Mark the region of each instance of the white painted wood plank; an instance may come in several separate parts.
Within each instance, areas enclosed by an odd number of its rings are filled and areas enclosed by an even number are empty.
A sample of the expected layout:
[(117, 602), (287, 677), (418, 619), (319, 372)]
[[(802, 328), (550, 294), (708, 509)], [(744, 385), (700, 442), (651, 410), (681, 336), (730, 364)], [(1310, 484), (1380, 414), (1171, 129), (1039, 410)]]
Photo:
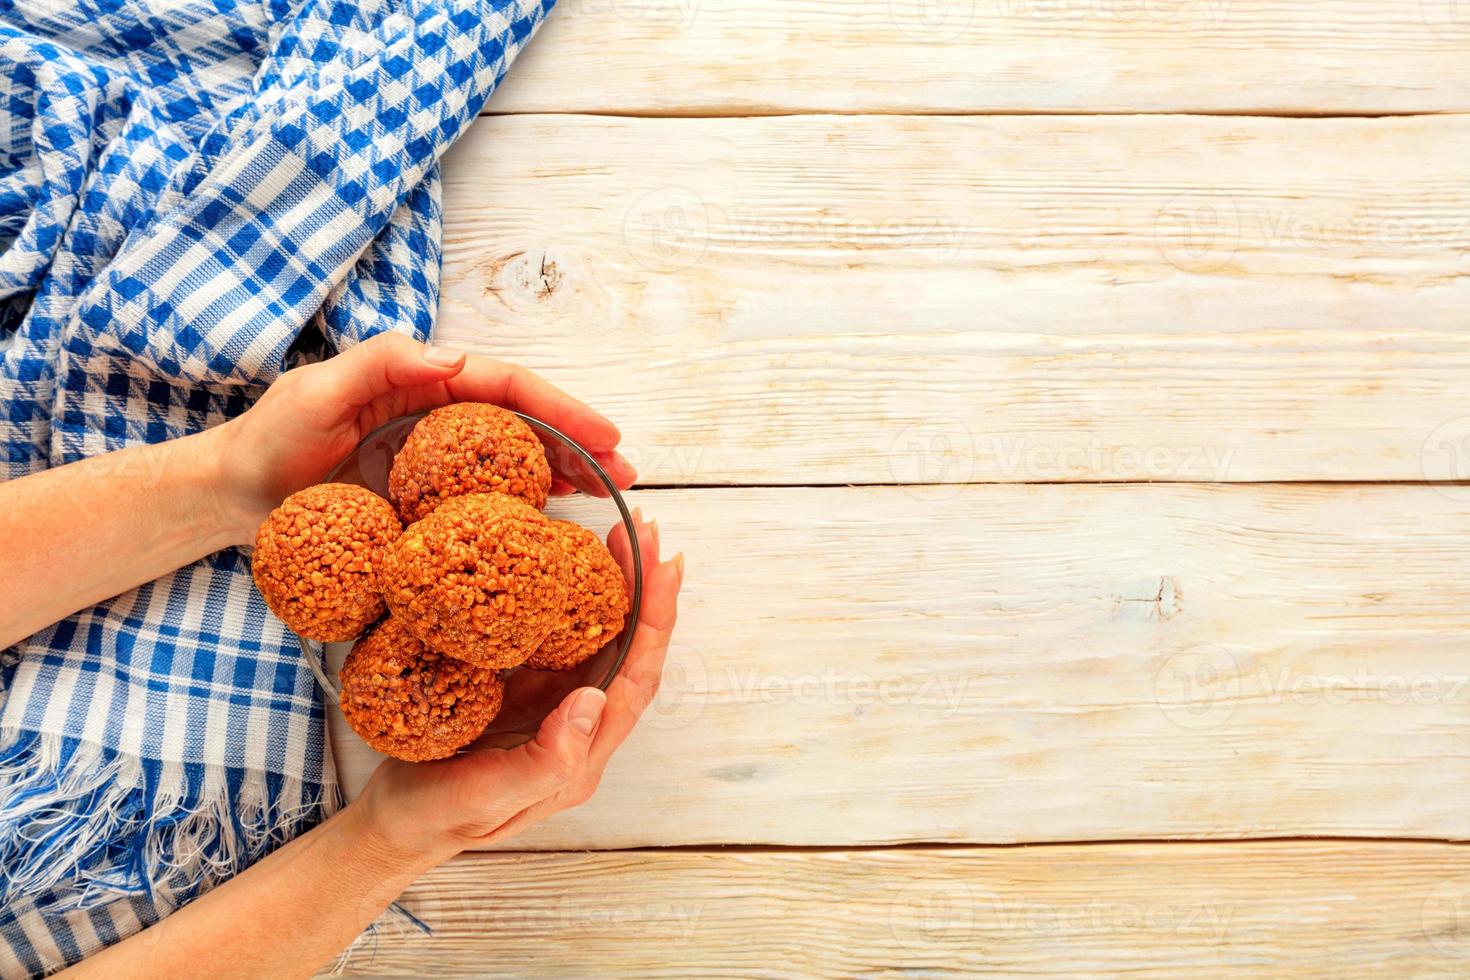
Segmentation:
[(869, 976), (910, 971), (1038, 976), (1217, 977), (1463, 976), (1470, 965), (1470, 935), (1464, 915), (1470, 904), (1470, 857), (1463, 846), (1428, 843), (1276, 842), (1232, 844), (1123, 844), (1006, 849), (965, 848), (836, 852), (688, 852), (465, 856), (427, 875), (406, 894), (403, 902), (434, 929), (434, 935), (388, 933), (354, 951), (346, 963), (347, 975), (749, 977)]
[[(817, 845), (1299, 836), (1470, 837), (1470, 655), (1470, 500), (1428, 487), (1314, 487), (990, 485), (962, 487), (644, 491), (633, 501), (660, 521), (665, 546), (689, 553), (686, 592), (664, 691), (611, 768), (596, 799), (510, 843), (517, 849), (567, 849), (734, 843)], [(342, 752), (343, 778), (351, 793), (371, 771), (367, 760)]]
[(1376, 120), (1229, 119), (1196, 117), (1004, 118), (803, 117), (743, 120), (637, 120), (583, 117), (483, 118), (446, 161), (446, 263), (440, 335), (447, 342), (496, 353), (538, 369), (618, 419), (646, 484), (1155, 480), (1415, 480), (1470, 476), (1470, 115)]
[(1460, 0), (561, 0), (537, 42), (518, 60), (489, 110), (603, 112), (648, 115), (737, 115), (790, 112), (1123, 112), (1376, 113), (1470, 109), (1470, 17)]

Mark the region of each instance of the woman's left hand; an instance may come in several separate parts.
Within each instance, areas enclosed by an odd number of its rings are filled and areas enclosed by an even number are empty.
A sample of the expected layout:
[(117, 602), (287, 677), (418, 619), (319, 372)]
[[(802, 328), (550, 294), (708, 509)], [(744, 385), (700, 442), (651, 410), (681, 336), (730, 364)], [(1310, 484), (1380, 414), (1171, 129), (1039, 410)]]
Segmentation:
[[(374, 429), (395, 417), (461, 401), (487, 402), (524, 413), (556, 427), (591, 452), (620, 488), (630, 487), (637, 474), (616, 449), (621, 435), (610, 421), (526, 369), (497, 360), (429, 346), (397, 333), (382, 333), (325, 361), (285, 371), (248, 412), (210, 432), (218, 460), (220, 514), (236, 543), (249, 543), (263, 518), (290, 493), (322, 480)], [(569, 488), (553, 485), (553, 492)]]

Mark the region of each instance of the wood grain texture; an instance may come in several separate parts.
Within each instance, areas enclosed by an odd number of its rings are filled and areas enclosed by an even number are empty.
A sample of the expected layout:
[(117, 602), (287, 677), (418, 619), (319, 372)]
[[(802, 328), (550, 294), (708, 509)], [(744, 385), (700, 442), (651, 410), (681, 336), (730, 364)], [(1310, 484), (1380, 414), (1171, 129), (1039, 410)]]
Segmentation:
[(606, 112), (641, 115), (742, 115), (799, 112), (1139, 112), (1372, 113), (1462, 110), (1470, 106), (1470, 14), (1458, 0), (561, 0), (536, 44), (521, 56), (488, 108), (500, 112)]
[(436, 930), (433, 937), (388, 932), (354, 950), (345, 964), (348, 975), (762, 977), (863, 976), (915, 971), (995, 973), (1012, 976), (1246, 977), (1463, 976), (1470, 965), (1470, 853), (1462, 846), (1427, 843), (1276, 842), (1231, 844), (1134, 844), (1003, 849), (970, 848), (840, 852), (690, 852), (465, 856), (431, 873), (409, 890), (403, 902)]
[(445, 342), (496, 353), (539, 370), (617, 418), (647, 485), (1088, 481), (1425, 480), (1470, 476), (1470, 115), (1385, 119), (791, 117), (775, 119), (667, 120), (522, 116), (481, 119), (445, 162), (446, 264), (439, 335)]
[[(631, 500), (660, 521), (665, 548), (689, 553), (685, 594), (664, 688), (588, 806), (558, 816), (513, 842), (516, 849), (611, 848), (718, 843), (822, 845), (1298, 836), (1470, 838), (1470, 655), (1470, 499), (1428, 487), (1213, 487), (1165, 484), (644, 491)], [(350, 794), (366, 779), (374, 760), (338, 745), (339, 766)]]

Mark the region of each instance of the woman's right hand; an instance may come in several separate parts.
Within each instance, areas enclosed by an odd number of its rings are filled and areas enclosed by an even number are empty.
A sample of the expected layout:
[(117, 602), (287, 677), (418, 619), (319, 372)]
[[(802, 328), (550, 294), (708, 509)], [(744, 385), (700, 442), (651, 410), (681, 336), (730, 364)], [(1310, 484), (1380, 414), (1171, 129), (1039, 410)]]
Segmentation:
[[(463, 850), (504, 840), (564, 809), (579, 805), (592, 795), (612, 754), (622, 744), (657, 693), (676, 613), (677, 599), (683, 576), (683, 555), (660, 564), (657, 525), (640, 521), (636, 521), (644, 571), (644, 589), (639, 621), (627, 658), (606, 692), (584, 687), (572, 692), (544, 722), (534, 740), (514, 749), (477, 751), (434, 762), (417, 764), (388, 760), (379, 766), (355, 806), (364, 826), (386, 847), (427, 857), (437, 863)], [(631, 562), (626, 537), (615, 531), (609, 547), (631, 577)]]

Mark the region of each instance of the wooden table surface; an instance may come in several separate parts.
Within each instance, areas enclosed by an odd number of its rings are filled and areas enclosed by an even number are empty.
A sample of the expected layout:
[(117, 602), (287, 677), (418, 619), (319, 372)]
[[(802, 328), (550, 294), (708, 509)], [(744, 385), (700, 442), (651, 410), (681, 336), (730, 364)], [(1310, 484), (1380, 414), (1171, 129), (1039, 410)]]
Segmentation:
[[(403, 899), (435, 935), (386, 928), (344, 960), (346, 973), (451, 976), (810, 976), (965, 970), (1031, 974), (1463, 976), (1470, 972), (1470, 850), (1470, 729), (1470, 485), (1470, 392), (1470, 114), (1470, 5), (1460, 0), (566, 0), (446, 165), (442, 341), (525, 363), (615, 417), (643, 479), (631, 497), (689, 557), (685, 597), (664, 690), (590, 802), (511, 843), (514, 852), (467, 855), (425, 877)], [(343, 782), (360, 786), (373, 761), (338, 747)]]

